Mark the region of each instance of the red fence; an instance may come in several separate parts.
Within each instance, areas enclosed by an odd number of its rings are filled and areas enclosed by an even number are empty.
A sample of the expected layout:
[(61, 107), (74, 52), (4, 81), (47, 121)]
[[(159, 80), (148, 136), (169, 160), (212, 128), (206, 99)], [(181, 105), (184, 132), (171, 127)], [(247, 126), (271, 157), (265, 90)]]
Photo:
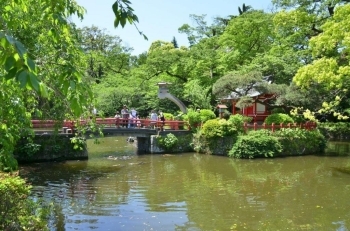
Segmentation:
[[(128, 127), (137, 128), (161, 128), (175, 130), (182, 130), (188, 127), (186, 121), (167, 120), (163, 122), (159, 120), (156, 121), (148, 119), (126, 119), (118, 118), (120, 119), (112, 118), (96, 118), (96, 124), (100, 125), (104, 125), (106, 127), (115, 127), (119, 128), (123, 127), (128, 128)], [(54, 120), (31, 120), (34, 129), (42, 129), (46, 128), (48, 129), (52, 129), (60, 123)], [(73, 130), (77, 122), (83, 125), (87, 124), (87, 120), (81, 120), (76, 122), (72, 121), (64, 121), (62, 126)]]
[(307, 123), (303, 123), (297, 124), (298, 123), (278, 124), (274, 124), (274, 123), (270, 125), (265, 124), (265, 123), (260, 125), (256, 123), (251, 124), (245, 123), (244, 124), (244, 128), (246, 132), (249, 130), (267, 129), (272, 131), (273, 133), (276, 129), (287, 128), (299, 128), (303, 129), (310, 130), (316, 129), (317, 125), (315, 122), (305, 122)]
[[(158, 128), (175, 130), (179, 130), (190, 129), (186, 121), (167, 120), (163, 122), (159, 120), (156, 121), (148, 119), (126, 119), (118, 118), (120, 119), (110, 118), (96, 118), (96, 123), (99, 125), (103, 125), (106, 127), (115, 127), (119, 128), (123, 127), (128, 128), (128, 127), (137, 128)], [(310, 130), (317, 128), (317, 124), (313, 122), (307, 122), (302, 124), (293, 123), (285, 124), (274, 124), (270, 125), (254, 123), (252, 124), (245, 123), (244, 126), (245, 131), (251, 130), (266, 129), (271, 130), (273, 133), (276, 129), (285, 128), (298, 128)], [(32, 120), (33, 128), (39, 129), (52, 129), (56, 126), (58, 126), (59, 122), (52, 120)], [(73, 130), (76, 124), (72, 121), (64, 121), (62, 126)], [(80, 120), (79, 123), (83, 125), (88, 122), (85, 120)]]

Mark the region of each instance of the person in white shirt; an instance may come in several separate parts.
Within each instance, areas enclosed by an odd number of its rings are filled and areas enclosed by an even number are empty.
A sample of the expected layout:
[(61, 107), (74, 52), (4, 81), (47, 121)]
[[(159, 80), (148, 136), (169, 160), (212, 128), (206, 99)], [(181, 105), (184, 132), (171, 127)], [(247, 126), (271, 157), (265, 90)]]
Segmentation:
[(123, 126), (127, 127), (128, 125), (129, 112), (126, 105), (124, 105), (122, 110), (121, 111), (121, 117), (123, 118), (122, 122), (122, 126)]
[(133, 107), (130, 112), (131, 112), (132, 117), (135, 118), (137, 117), (137, 112)]
[(157, 113), (153, 110), (152, 109), (150, 117), (151, 121), (151, 128), (155, 128), (156, 126), (156, 125), (158, 118)]

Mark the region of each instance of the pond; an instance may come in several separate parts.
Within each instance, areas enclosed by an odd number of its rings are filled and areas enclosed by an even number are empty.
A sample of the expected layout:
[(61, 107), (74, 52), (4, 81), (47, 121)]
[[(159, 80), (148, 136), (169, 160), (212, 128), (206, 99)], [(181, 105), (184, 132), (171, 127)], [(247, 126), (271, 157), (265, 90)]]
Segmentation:
[(54, 202), (55, 212), (50, 221), (51, 230), (188, 230), (350, 230), (350, 223), (349, 197), (350, 193), (350, 175), (340, 170), (350, 166), (349, 149), (350, 142), (330, 142), (328, 152), (333, 154), (337, 152), (343, 156), (308, 156), (268, 159), (238, 160), (224, 157), (190, 153), (171, 155), (136, 155), (135, 144), (126, 142), (126, 137), (110, 137), (101, 139), (101, 144), (96, 144), (90, 139), (88, 144), (89, 160), (83, 161), (70, 161), (59, 163), (44, 163), (20, 166), (20, 174), (33, 185), (32, 195), (34, 199), (41, 198)]

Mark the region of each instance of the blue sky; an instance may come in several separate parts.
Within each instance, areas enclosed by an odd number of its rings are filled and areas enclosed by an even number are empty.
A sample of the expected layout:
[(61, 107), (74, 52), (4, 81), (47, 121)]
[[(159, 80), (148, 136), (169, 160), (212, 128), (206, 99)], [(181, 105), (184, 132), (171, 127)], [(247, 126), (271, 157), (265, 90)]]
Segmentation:
[(102, 29), (106, 29), (109, 34), (116, 35), (122, 39), (125, 46), (131, 47), (135, 50), (131, 53), (137, 55), (148, 50), (152, 42), (157, 40), (170, 41), (175, 36), (179, 46), (188, 46), (188, 42), (185, 34), (178, 33), (178, 28), (186, 23), (192, 25), (189, 15), (194, 14), (198, 15), (207, 14), (206, 18), (209, 23), (213, 17), (218, 16), (225, 17), (229, 15), (238, 15), (238, 6), (242, 7), (243, 3), (251, 6), (255, 9), (262, 9), (266, 11), (271, 11), (272, 5), (270, 0), (247, 0), (243, 1), (239, 0), (165, 0), (131, 0), (133, 8), (139, 19), (138, 28), (148, 37), (148, 41), (141, 36), (133, 25), (128, 24), (123, 28), (114, 28), (113, 24), (114, 20), (114, 15), (111, 7), (114, 2), (113, 0), (77, 0), (78, 4), (84, 7), (87, 11), (82, 22), (74, 18), (73, 20), (79, 27), (95, 25)]

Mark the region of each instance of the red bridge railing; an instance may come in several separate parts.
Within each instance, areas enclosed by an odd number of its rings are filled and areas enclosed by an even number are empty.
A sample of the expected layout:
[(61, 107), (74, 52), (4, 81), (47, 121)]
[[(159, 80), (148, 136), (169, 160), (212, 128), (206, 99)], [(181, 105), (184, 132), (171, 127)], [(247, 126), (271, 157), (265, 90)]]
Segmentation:
[[(108, 128), (134, 128), (138, 129), (147, 128), (158, 128), (162, 129), (179, 130), (186, 130), (191, 129), (186, 121), (168, 120), (164, 121), (156, 120), (156, 121), (148, 119), (142, 119), (104, 118), (96, 118), (96, 123), (99, 125), (103, 125)], [(298, 128), (305, 129), (309, 130), (316, 129), (317, 125), (315, 122), (305, 122), (307, 123), (296, 124), (298, 123), (280, 124), (273, 124), (271, 125), (254, 123), (252, 124), (244, 123), (244, 131), (254, 130), (265, 129), (271, 130), (273, 132), (278, 129), (283, 128)], [(58, 121), (50, 120), (32, 120), (32, 124), (34, 129), (52, 129), (59, 125)], [(73, 132), (76, 126), (76, 123), (83, 125), (87, 124), (88, 121), (84, 120), (73, 122), (75, 121), (63, 121), (62, 127), (69, 129)]]
[[(100, 125), (104, 125), (105, 127), (116, 128), (140, 128), (138, 129), (145, 128), (152, 128), (156, 129), (156, 128), (176, 130), (183, 130), (188, 129), (187, 121), (168, 120), (164, 121), (156, 120), (144, 119), (140, 119), (132, 118), (134, 119), (112, 118), (96, 118), (96, 124)], [(59, 122), (54, 120), (31, 120), (34, 129), (52, 129), (56, 127)], [(64, 121), (61, 127), (66, 127), (66, 128), (74, 130), (74, 129), (78, 122), (80, 125), (84, 125), (89, 122), (86, 120), (82, 120), (78, 121)]]

